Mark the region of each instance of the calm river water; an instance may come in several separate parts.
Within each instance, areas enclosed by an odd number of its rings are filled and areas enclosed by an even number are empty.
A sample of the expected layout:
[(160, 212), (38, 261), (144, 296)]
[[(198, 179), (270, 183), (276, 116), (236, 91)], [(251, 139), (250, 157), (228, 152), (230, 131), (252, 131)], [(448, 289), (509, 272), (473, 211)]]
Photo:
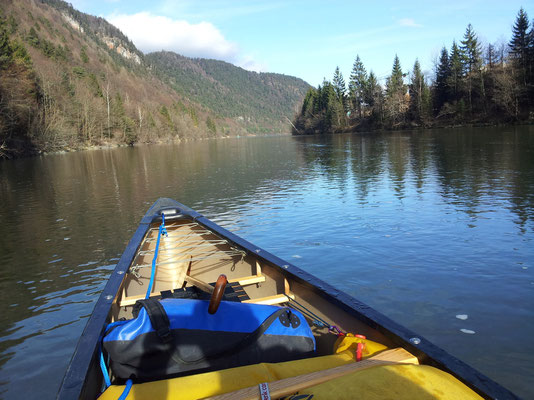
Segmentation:
[(60, 154), (0, 163), (0, 397), (6, 399), (53, 399), (72, 353), (101, 289), (145, 211), (159, 197), (171, 197), (201, 212), (205, 216), (365, 302), (467, 362), (525, 398), (534, 398), (532, 379), (534, 375), (534, 127), (510, 127), (314, 137), (273, 137), (219, 140)]

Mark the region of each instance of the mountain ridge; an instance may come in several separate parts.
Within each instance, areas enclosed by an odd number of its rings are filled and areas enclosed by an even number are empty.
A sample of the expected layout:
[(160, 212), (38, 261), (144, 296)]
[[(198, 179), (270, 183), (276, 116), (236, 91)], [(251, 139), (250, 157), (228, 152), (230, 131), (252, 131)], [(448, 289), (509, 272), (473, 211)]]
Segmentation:
[[(120, 30), (102, 18), (83, 13), (61, 0), (7, 0), (0, 11), (0, 158), (10, 158), (47, 151), (82, 148), (95, 145), (147, 143), (183, 139), (269, 133), (290, 133), (290, 122), (310, 86), (301, 79), (280, 74), (251, 72), (223, 61), (190, 58), (171, 52), (142, 53)], [(22, 92), (17, 90), (17, 81), (22, 81), (21, 87), (36, 87)]]

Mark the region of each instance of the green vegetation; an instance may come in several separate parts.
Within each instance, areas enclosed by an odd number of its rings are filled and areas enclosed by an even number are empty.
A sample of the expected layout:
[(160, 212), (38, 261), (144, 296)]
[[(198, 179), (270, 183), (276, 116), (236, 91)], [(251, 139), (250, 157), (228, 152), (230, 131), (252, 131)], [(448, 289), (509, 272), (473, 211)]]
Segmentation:
[(80, 52), (80, 56), (81, 60), (85, 63), (87, 63), (89, 62), (89, 58), (86, 53), (85, 48), (85, 46), (81, 48)]
[(13, 32), (13, 23), (10, 23), (0, 14), (0, 158), (13, 156), (13, 148), (33, 149), (32, 137), (27, 133), (32, 131), (32, 122), (34, 117), (38, 112), (38, 101), (40, 97), (40, 92), (33, 69), (32, 61), (25, 47), (19, 41), (10, 39), (10, 32)]
[(300, 79), (279, 74), (259, 73), (244, 70), (233, 65), (222, 61), (202, 59), (192, 59), (170, 52), (162, 51), (146, 55), (146, 59), (154, 68), (158, 76), (182, 95), (212, 111), (217, 115), (229, 117), (237, 121), (243, 121), (250, 132), (270, 132), (284, 130), (289, 130), (286, 118), (292, 118), (295, 111), (294, 106), (301, 101), (310, 86)]
[(483, 48), (472, 25), (468, 25), (462, 39), (458, 44), (453, 40), (450, 51), (443, 47), (432, 80), (425, 77), (417, 59), (410, 74), (403, 71), (398, 57), (395, 55), (391, 73), (382, 88), (372, 70), (368, 74), (358, 54), (353, 65), (347, 91), (339, 67), (335, 70), (332, 82), (326, 81), (317, 88), (310, 89), (306, 95), (300, 111), (294, 120), (295, 134), (377, 129), (392, 129), (419, 126), (425, 127), (480, 123), (522, 122), (534, 120), (534, 23), (530, 24), (525, 9), (520, 9), (512, 30), (512, 38), (508, 44), (501, 43), (489, 44)]
[(217, 129), (214, 121), (208, 116), (206, 120), (206, 126), (213, 136), (216, 136), (217, 132)]
[(299, 79), (276, 74), (260, 74), (243, 70), (230, 64), (213, 60), (191, 59), (172, 53), (158, 53), (145, 56), (116, 28), (103, 19), (79, 12), (63, 0), (19, 1), (6, 3), (0, 12), (0, 158), (10, 158), (43, 152), (120, 144), (148, 143), (168, 140), (278, 132), (290, 132), (290, 119), (310, 86)]

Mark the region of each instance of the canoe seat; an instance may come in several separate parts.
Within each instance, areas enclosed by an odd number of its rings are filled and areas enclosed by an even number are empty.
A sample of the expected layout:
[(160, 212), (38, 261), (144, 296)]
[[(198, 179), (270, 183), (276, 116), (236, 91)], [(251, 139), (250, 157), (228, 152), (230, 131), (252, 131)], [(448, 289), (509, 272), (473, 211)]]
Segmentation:
[[(155, 299), (178, 298), (209, 300), (211, 295), (193, 286), (182, 289), (166, 290), (152, 296), (150, 297)], [(225, 301), (247, 302), (250, 298), (238, 282), (229, 282), (226, 287), (223, 299)], [(119, 307), (124, 307), (134, 305), (137, 301), (145, 298), (145, 295), (137, 295), (123, 298), (119, 303)], [(214, 283), (209, 284), (214, 286)]]

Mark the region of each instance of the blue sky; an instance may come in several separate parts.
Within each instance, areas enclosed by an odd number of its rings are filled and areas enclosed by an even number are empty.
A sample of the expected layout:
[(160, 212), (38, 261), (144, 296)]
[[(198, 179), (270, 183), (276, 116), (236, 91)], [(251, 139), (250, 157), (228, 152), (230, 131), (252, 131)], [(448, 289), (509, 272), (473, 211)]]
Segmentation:
[(384, 78), (390, 73), (395, 53), (399, 56), (403, 70), (409, 72), (417, 57), (428, 76), (433, 74), (434, 63), (444, 45), (449, 48), (453, 39), (461, 40), (468, 24), (471, 23), (483, 43), (508, 42), (518, 10), (523, 6), (532, 20), (534, 13), (531, 0), (452, 0), (400, 1), (378, 0), (374, 2), (324, 0), (320, 1), (236, 0), (232, 1), (202, 0), (154, 0), (149, 2), (137, 0), (71, 0), (74, 7), (84, 12), (104, 17), (117, 26), (145, 53), (156, 50), (171, 50), (187, 56), (221, 59), (250, 70), (281, 73), (300, 77), (316, 87), (324, 78), (331, 79), (335, 68), (339, 66), (347, 83), (355, 56), (359, 55), (368, 71), (372, 69), (379, 77)]

